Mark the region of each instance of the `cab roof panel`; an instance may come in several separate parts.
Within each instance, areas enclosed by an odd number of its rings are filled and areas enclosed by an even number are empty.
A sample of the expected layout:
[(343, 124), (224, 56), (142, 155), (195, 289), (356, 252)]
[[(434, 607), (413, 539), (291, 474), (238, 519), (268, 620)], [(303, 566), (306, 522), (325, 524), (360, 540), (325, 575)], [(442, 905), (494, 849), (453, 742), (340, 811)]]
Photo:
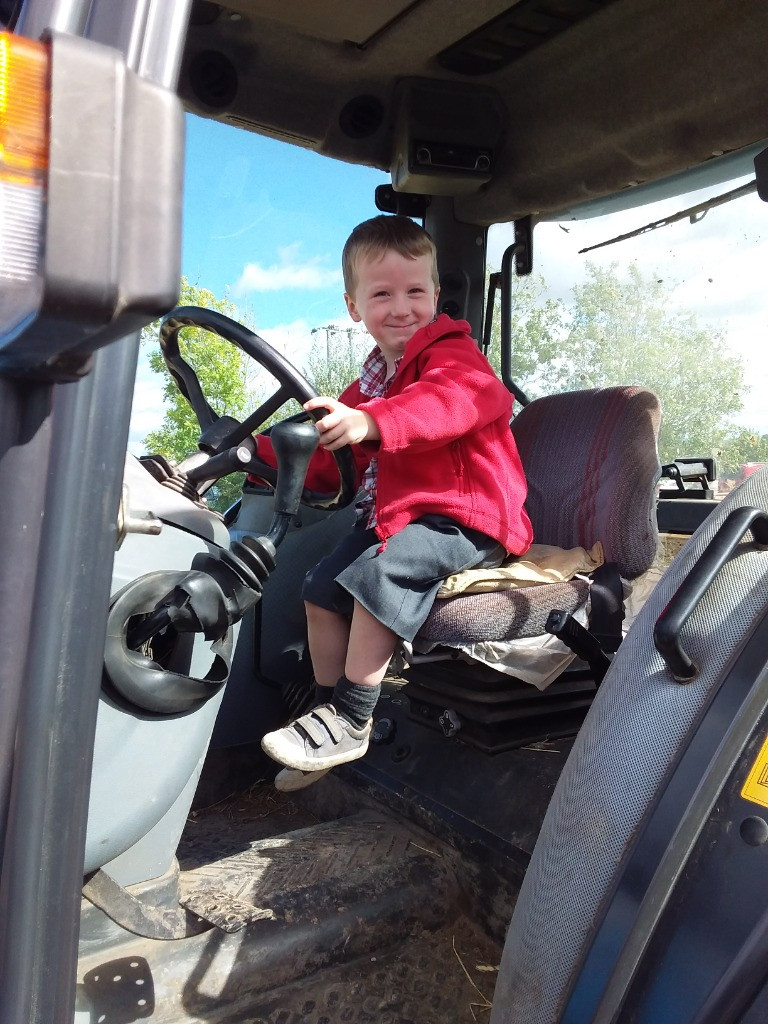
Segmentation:
[[(332, 0), (233, 0), (226, 5), (197, 0), (193, 6), (179, 91), (189, 110), (266, 135), (287, 140), (334, 158), (391, 171), (403, 158), (403, 148), (435, 143), (429, 159), (465, 163), (481, 151), (491, 165), (485, 174), (404, 175), (403, 191), (429, 191), (434, 180), (445, 194), (455, 194), (458, 218), (478, 225), (505, 222), (530, 214), (543, 218), (703, 166), (768, 139), (768, 7), (763, 0), (523, 0), (368, 0), (363, 4)], [(477, 136), (487, 121), (488, 142)]]

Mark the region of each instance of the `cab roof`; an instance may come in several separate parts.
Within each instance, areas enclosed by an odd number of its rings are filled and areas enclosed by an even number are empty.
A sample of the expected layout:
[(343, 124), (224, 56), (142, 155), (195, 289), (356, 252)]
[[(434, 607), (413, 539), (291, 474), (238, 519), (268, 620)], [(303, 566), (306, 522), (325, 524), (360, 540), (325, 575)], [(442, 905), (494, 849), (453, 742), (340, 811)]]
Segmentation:
[(768, 5), (762, 0), (517, 0), (364, 0), (231, 0), (226, 4), (194, 0), (179, 90), (188, 110), (308, 148), (337, 159), (391, 171), (398, 190), (454, 195), (457, 218), (482, 226), (532, 215), (539, 218), (576, 215), (608, 196), (625, 197), (694, 168), (715, 181), (733, 177), (747, 162), (768, 138)]

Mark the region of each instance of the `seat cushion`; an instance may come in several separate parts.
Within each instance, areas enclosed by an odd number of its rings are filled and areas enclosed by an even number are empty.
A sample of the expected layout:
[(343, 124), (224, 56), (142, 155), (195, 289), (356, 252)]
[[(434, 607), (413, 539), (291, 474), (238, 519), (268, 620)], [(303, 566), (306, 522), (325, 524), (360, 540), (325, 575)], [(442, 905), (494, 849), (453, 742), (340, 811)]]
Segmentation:
[(590, 583), (583, 579), (574, 579), (562, 583), (482, 594), (469, 594), (435, 602), (419, 633), (418, 640), (447, 644), (463, 644), (494, 640), (507, 640), (538, 636), (545, 632), (545, 625), (550, 611), (557, 609), (573, 613), (587, 601)]

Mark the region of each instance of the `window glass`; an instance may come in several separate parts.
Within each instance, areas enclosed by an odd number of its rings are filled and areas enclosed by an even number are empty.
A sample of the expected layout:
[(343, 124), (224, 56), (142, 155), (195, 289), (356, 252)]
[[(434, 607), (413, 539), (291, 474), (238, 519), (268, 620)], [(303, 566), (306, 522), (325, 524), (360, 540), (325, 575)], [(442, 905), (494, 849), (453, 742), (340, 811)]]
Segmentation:
[[(513, 364), (515, 378), (531, 398), (555, 390), (635, 383), (657, 391), (665, 411), (659, 450), (664, 462), (680, 456), (716, 456), (722, 489), (768, 460), (768, 365), (762, 355), (766, 330), (761, 247), (768, 208), (754, 193), (673, 223), (596, 249), (592, 247), (672, 216), (750, 182), (741, 180), (622, 213), (581, 221), (543, 222), (534, 229), (534, 275), (515, 281)], [(321, 390), (340, 391), (335, 376), (322, 379), (322, 369), (334, 363), (334, 372), (358, 365), (366, 343), (352, 328), (342, 298), (340, 251), (351, 228), (376, 213), (373, 190), (388, 179), (384, 172), (346, 164), (220, 123), (187, 115), (182, 301), (212, 306), (252, 328), (316, 380)], [(154, 330), (147, 329), (139, 365), (129, 446), (134, 453), (161, 450), (163, 425), (175, 429), (167, 414), (181, 409), (188, 422), (168, 455), (178, 459), (181, 448), (196, 445), (196, 431), (163, 371)], [(207, 395), (217, 411), (243, 418), (274, 386), (254, 365), (234, 354), (210, 358), (219, 342), (209, 336), (189, 352), (199, 363)], [(496, 270), (512, 237), (511, 225), (497, 225), (489, 232), (489, 266)], [(492, 358), (498, 357), (498, 326)]]
[[(750, 183), (750, 178), (636, 209), (588, 220), (540, 223), (534, 230), (534, 275), (516, 282), (513, 364), (515, 376), (530, 398), (551, 391), (622, 384), (648, 386), (660, 396), (664, 417), (659, 445), (662, 462), (682, 456), (716, 456), (722, 492), (749, 472), (753, 463), (768, 462), (768, 366), (764, 357), (766, 325), (764, 238), (768, 209), (755, 192), (690, 217), (599, 248), (592, 247), (674, 215)], [(489, 263), (498, 268), (512, 233), (508, 224), (491, 229)]]
[[(316, 366), (326, 349), (346, 353), (350, 344), (340, 265), (343, 242), (357, 222), (375, 215), (374, 188), (388, 180), (383, 172), (330, 160), (321, 155), (211, 120), (186, 115), (187, 141), (183, 207), (182, 302), (211, 306), (251, 328), (299, 367), (305, 367), (314, 353)], [(137, 374), (129, 447), (135, 455), (155, 450), (177, 459), (184, 448), (197, 445), (194, 425), (163, 371), (155, 327), (146, 331)], [(207, 397), (216, 411), (242, 417), (276, 386), (251, 361), (226, 352), (227, 344), (209, 335), (186, 346), (187, 355), (199, 373)], [(178, 431), (178, 416), (184, 418), (183, 431)], [(169, 446), (169, 434), (174, 435), (174, 446)]]

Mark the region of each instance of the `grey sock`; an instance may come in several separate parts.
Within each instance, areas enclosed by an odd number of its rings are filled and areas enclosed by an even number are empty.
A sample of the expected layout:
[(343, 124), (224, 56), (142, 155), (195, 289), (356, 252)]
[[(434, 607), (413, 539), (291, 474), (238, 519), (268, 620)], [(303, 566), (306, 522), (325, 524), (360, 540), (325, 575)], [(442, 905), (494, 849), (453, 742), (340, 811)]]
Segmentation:
[(341, 716), (345, 718), (353, 725), (359, 728), (363, 727), (371, 717), (381, 691), (381, 685), (368, 685), (358, 684), (350, 681), (343, 675), (338, 681), (333, 692), (333, 697), (331, 702)]

